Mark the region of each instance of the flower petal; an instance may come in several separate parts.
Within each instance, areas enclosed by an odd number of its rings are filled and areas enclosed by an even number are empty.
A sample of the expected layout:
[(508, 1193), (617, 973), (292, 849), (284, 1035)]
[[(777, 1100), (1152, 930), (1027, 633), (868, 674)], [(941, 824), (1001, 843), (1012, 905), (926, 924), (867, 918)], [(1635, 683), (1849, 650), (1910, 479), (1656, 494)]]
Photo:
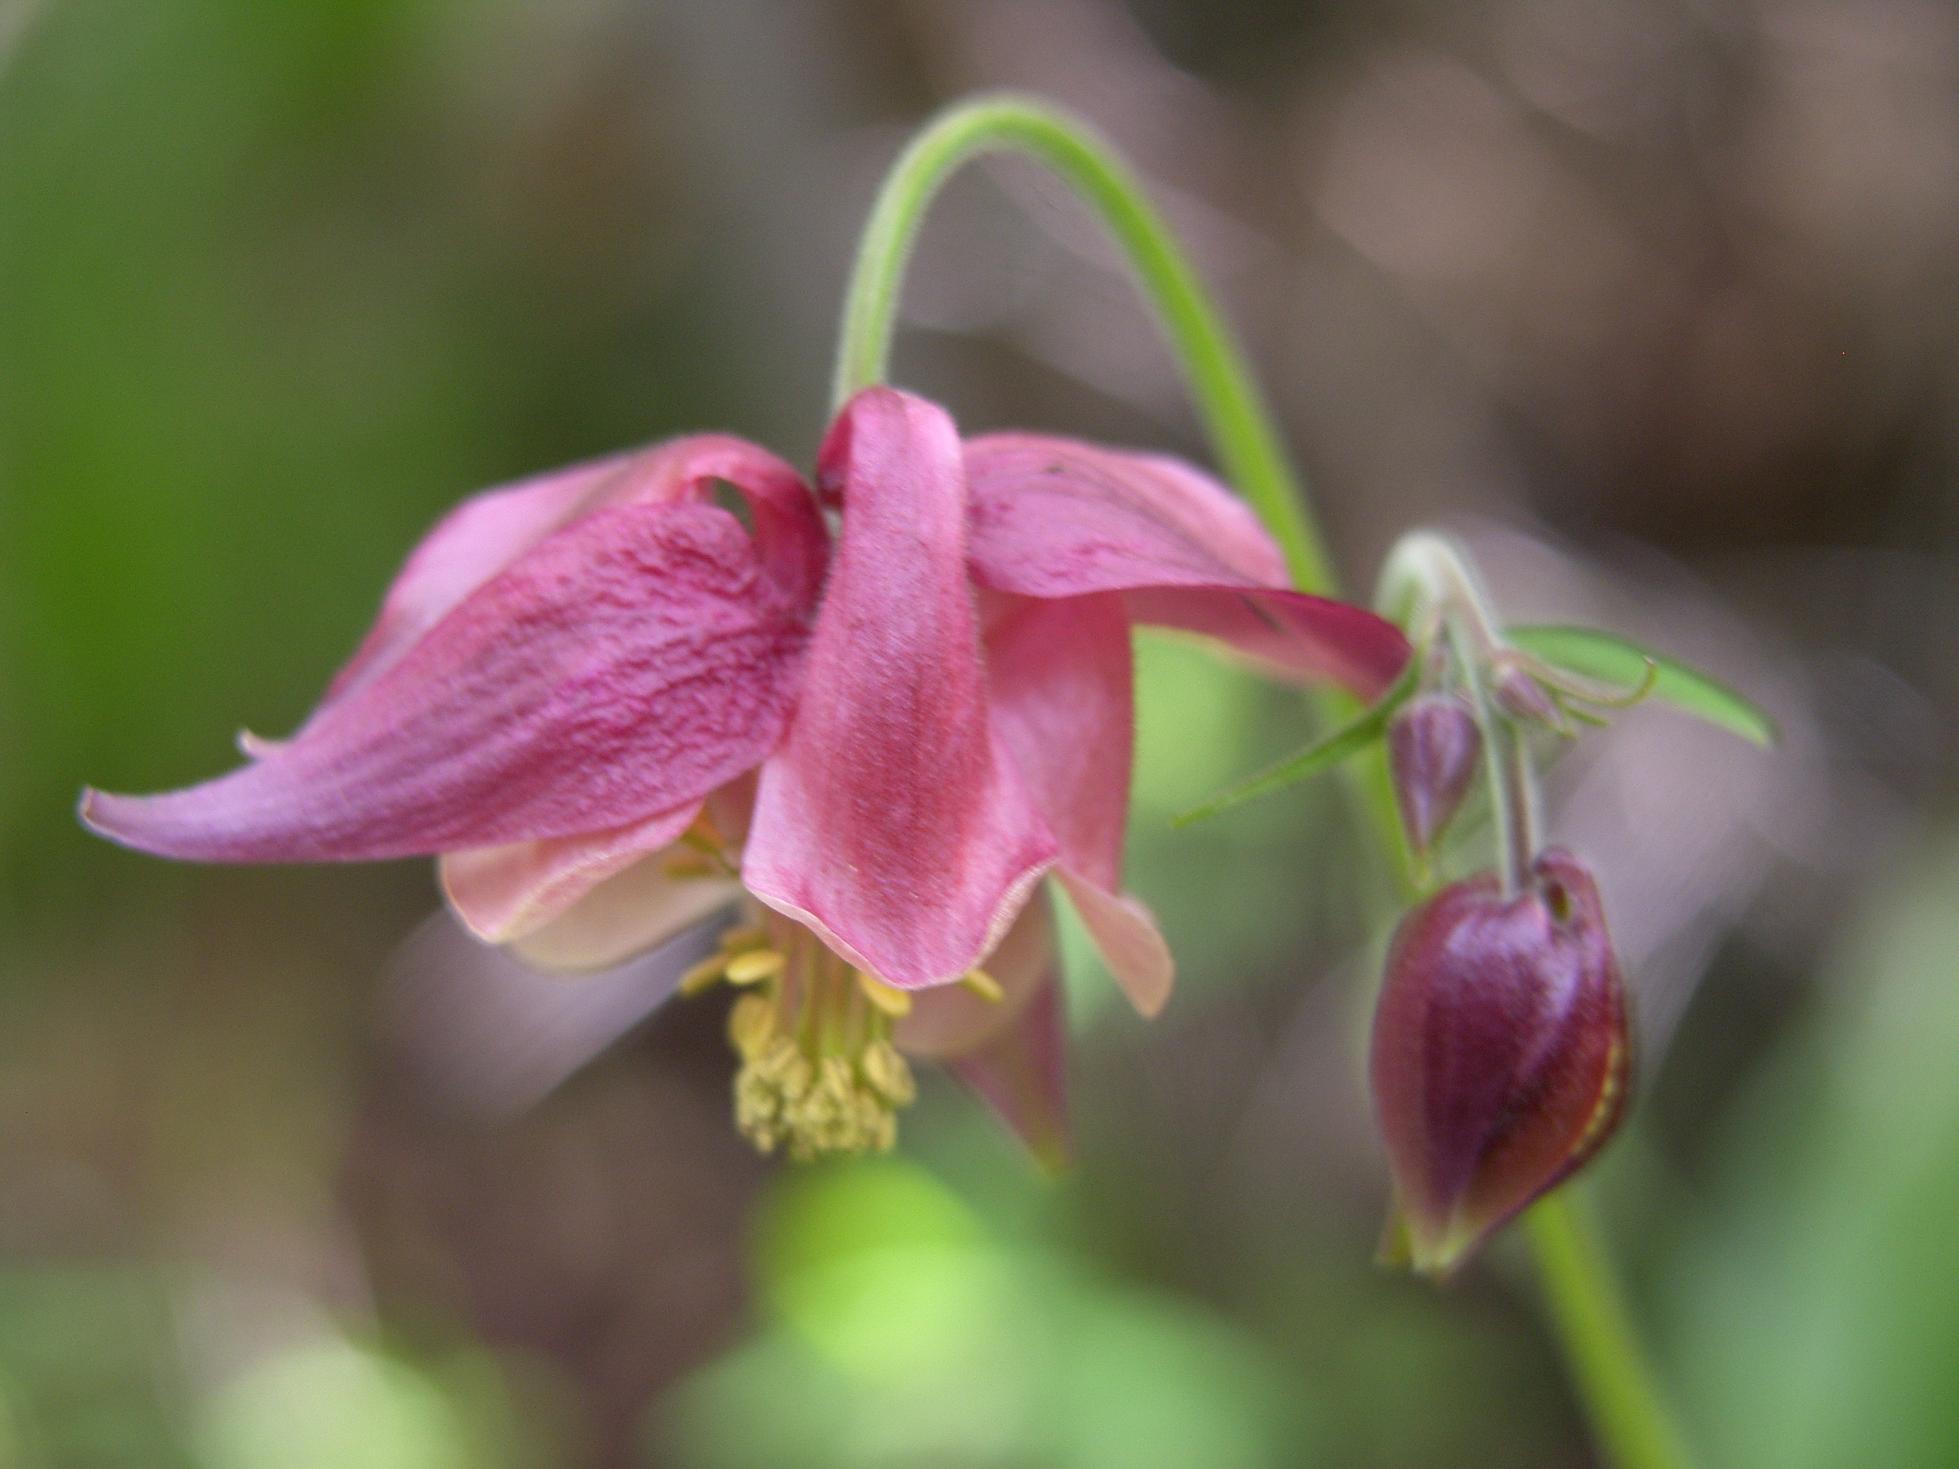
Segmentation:
[(1394, 681), (1409, 653), (1400, 629), (1361, 608), (1284, 589), (1288, 578), (1278, 549), (1243, 502), (1187, 465), (1156, 456), (1129, 454), (1067, 440), (1025, 435), (994, 435), (967, 444), (972, 574), (983, 587), (1046, 599), (1113, 591), (1124, 592), (1132, 618), (1216, 636), (1284, 674), (1336, 680), (1364, 698), (1375, 697)]
[(1133, 747), (1132, 661), (1127, 617), (1120, 598), (1110, 593), (1056, 600), (1013, 599), (989, 622), (987, 652), (994, 724), (1061, 849), (1061, 881), (1108, 966), (1140, 1013), (1153, 1017), (1167, 1001), (1175, 971), (1170, 952), (1146, 906), (1122, 895), (1122, 869)]
[(1218, 586), (1149, 588), (1130, 592), (1125, 599), (1130, 615), (1138, 622), (1198, 633), (1224, 642), (1277, 676), (1310, 681), (1333, 681), (1367, 703), (1380, 698), (1401, 676), (1411, 652), (1406, 636), (1394, 624), (1356, 605), (1296, 592)]
[(1036, 435), (1000, 434), (974, 438), (964, 448), (970, 487), (971, 550), (976, 573), (982, 584), (1033, 596), (1052, 597), (1146, 585), (1199, 585), (1219, 582), (1283, 587), (1289, 581), (1281, 552), (1244, 501), (1193, 467), (1168, 457), (1117, 451), (1073, 440)]
[(656, 950), (605, 972), (570, 977), (535, 972), (505, 949), (476, 942), (447, 912), (437, 912), (404, 943), (389, 967), (382, 1031), (393, 1059), (413, 1080), (456, 1109), (506, 1118), (527, 1109), (645, 1020), (673, 994), (686, 970), (715, 950), (719, 925), (710, 921), (681, 932)]
[(916, 995), (911, 1013), (897, 1026), (897, 1044), (910, 1055), (941, 1061), (1001, 1118), (1045, 1168), (1065, 1167), (1070, 1151), (1065, 1078), (1065, 1026), (1050, 898), (1037, 893), (985, 964), (1004, 992), (999, 1000), (984, 999), (962, 986), (940, 987)]
[(543, 927), (578, 902), (594, 888), (646, 856), (669, 846), (687, 830), (702, 807), (698, 800), (625, 826), (571, 836), (460, 850), (444, 854), (437, 860), (441, 885), (451, 910), (475, 936), (486, 943), (506, 943)]
[(940, 986), (915, 993), (909, 1013), (896, 1024), (895, 1043), (910, 1056), (943, 1062), (976, 1051), (1011, 1028), (1041, 986), (1054, 982), (1059, 972), (1052, 901), (1046, 892), (1037, 892), (1025, 905), (1000, 942), (984, 960), (983, 969), (1001, 987), (999, 997), (989, 997), (966, 985)]
[(636, 822), (693, 801), (759, 761), (779, 741), (807, 633), (801, 615), (759, 571), (756, 547), (732, 515), (707, 505), (641, 505), (600, 510), (547, 539), (457, 606), (387, 670), (326, 708), (295, 738), (242, 769), (197, 787), (146, 798), (85, 793), (81, 816), (117, 842), (165, 855), (216, 861), (368, 860), (563, 836)]
[(1051, 982), (1041, 987), (1014, 1024), (981, 1050), (948, 1063), (952, 1071), (990, 1106), (1042, 1166), (1052, 1172), (1066, 1168), (1072, 1151), (1067, 1105), (1064, 1020), (1058, 986)]
[(790, 601), (812, 602), (820, 579), (826, 539), (810, 493), (794, 470), (761, 448), (725, 435), (696, 435), (553, 472), (472, 496), (447, 514), (411, 553), (386, 595), (380, 615), (357, 652), (327, 688), (329, 704), (382, 673), (467, 596), (552, 533), (591, 511), (623, 504), (663, 504), (704, 498), (713, 480), (727, 481), (741, 489), (754, 508), (757, 540), (766, 569)]
[(648, 855), (597, 884), (567, 910), (507, 945), (514, 954), (537, 969), (560, 972), (580, 972), (607, 968), (663, 944), (721, 909), (732, 913), (741, 896), (741, 886), (732, 879), (669, 876), (660, 857)]
[(1152, 1019), (1167, 1005), (1175, 978), (1174, 958), (1151, 910), (1135, 897), (1084, 880), (1072, 871), (1064, 870), (1058, 875), (1061, 883), (1103, 961), (1139, 1014)]
[(1055, 855), (1055, 846), (989, 726), (975, 611), (965, 572), (965, 490), (956, 431), (943, 409), (891, 389), (873, 388), (848, 403), (825, 443), (818, 482), (843, 489), (842, 528), (789, 737), (762, 771), (743, 878), (757, 897), (818, 931), (838, 952), (896, 986), (915, 987), (954, 979), (988, 951)]

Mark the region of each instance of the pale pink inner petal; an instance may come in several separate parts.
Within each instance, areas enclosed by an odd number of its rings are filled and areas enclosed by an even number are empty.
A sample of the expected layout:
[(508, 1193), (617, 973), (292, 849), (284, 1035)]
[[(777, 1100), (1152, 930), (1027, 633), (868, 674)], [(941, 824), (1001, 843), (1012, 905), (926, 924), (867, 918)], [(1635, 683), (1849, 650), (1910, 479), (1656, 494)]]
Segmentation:
[(447, 912), (437, 912), (406, 941), (389, 967), (381, 1026), (383, 1042), (408, 1079), (453, 1108), (507, 1118), (530, 1107), (644, 1021), (671, 996), (685, 971), (716, 948), (711, 925), (684, 933), (662, 947), (609, 970), (571, 976), (538, 972), (505, 949), (477, 942)]
[(721, 908), (731, 908), (741, 897), (740, 885), (732, 879), (670, 876), (660, 855), (645, 856), (599, 883), (558, 916), (507, 945), (517, 956), (540, 969), (577, 971), (606, 968), (662, 943)]
[(483, 942), (504, 943), (526, 935), (559, 916), (602, 882), (648, 854), (666, 848), (684, 833), (702, 807), (697, 801), (626, 826), (570, 836), (449, 852), (438, 858), (441, 887), (450, 906), (460, 920)]
[(965, 572), (965, 495), (958, 442), (951, 422), (937, 406), (889, 389), (870, 389), (851, 400), (825, 443), (820, 478), (843, 489), (842, 527), (787, 741), (762, 769), (743, 877), (757, 897), (817, 930), (836, 950), (893, 984), (909, 988), (955, 979), (993, 945), (1055, 854), (1055, 844), (990, 727), (975, 611)]
[(763, 449), (726, 435), (694, 435), (543, 475), (473, 496), (448, 513), (411, 553), (386, 595), (379, 617), (353, 658), (331, 681), (324, 703), (330, 703), (379, 675), (467, 596), (545, 538), (581, 516), (612, 505), (672, 503), (703, 497), (712, 481), (723, 480), (741, 488), (755, 507), (757, 536), (765, 566), (790, 601), (811, 601), (820, 578), (825, 539), (812, 497), (794, 470)]
[(1028, 901), (997, 946), (984, 958), (981, 968), (1000, 985), (1001, 997), (993, 1000), (965, 985), (941, 986), (914, 992), (910, 1012), (897, 1023), (895, 1041), (907, 1055), (941, 1061), (974, 1051), (1015, 1023), (1040, 987), (1058, 982), (1059, 968), (1051, 900), (1045, 892), (1038, 892)]
[(710, 505), (632, 505), (596, 511), (550, 537), (462, 602), (382, 674), (328, 707), (298, 736), (240, 770), (198, 787), (151, 797), (86, 794), (82, 818), (108, 837), (158, 854), (217, 861), (365, 860), (495, 845), (616, 828), (692, 802), (758, 763), (780, 738), (807, 636), (802, 613), (759, 573), (755, 545), (734, 517)]
[(957, 988), (934, 989), (915, 995), (913, 1012), (898, 1026), (897, 1044), (909, 1054), (941, 1061), (988, 1105), (1046, 1168), (1064, 1167), (1070, 1152), (1065, 1070), (1066, 1040), (1058, 955), (1054, 945), (1050, 902), (1044, 893), (1032, 900), (986, 966), (1006, 991), (1004, 1000), (990, 1003)]

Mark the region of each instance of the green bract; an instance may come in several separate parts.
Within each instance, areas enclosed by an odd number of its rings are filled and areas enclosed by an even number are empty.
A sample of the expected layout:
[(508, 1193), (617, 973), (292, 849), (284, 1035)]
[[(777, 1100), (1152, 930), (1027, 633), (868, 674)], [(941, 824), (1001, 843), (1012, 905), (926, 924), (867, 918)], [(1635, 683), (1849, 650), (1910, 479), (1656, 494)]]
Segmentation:
[(1724, 683), (1684, 663), (1649, 650), (1629, 640), (1599, 630), (1565, 625), (1528, 625), (1505, 628), (1504, 638), (1519, 648), (1564, 669), (1591, 678), (1631, 685), (1639, 682), (1649, 661), (1655, 671), (1650, 695), (1766, 749), (1779, 739), (1776, 724), (1765, 712)]

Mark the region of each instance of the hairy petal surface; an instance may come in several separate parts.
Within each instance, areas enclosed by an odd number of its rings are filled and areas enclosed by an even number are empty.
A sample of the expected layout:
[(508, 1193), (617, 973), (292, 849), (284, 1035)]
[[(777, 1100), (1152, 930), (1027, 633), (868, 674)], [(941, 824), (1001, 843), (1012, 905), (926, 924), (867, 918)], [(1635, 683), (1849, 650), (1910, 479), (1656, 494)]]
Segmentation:
[(1235, 582), (1282, 587), (1288, 579), (1280, 550), (1241, 499), (1190, 466), (1166, 457), (1122, 452), (1063, 438), (1000, 433), (973, 439), (964, 448), (971, 489), (972, 559), (983, 584), (1047, 598), (1145, 585)]
[(1133, 620), (1171, 626), (1222, 640), (1276, 672), (1294, 677), (1333, 680), (1366, 699), (1390, 687), (1409, 654), (1405, 638), (1396, 626), (1359, 607), (1290, 590), (1279, 551), (1244, 504), (1194, 469), (1160, 457), (1128, 454), (1066, 440), (1024, 435), (999, 435), (976, 439), (965, 447), (970, 486), (971, 563), (976, 582), (995, 590), (1048, 599), (1121, 591)]
[(965, 573), (965, 488), (956, 431), (943, 409), (895, 390), (874, 387), (850, 401), (831, 430), (820, 458), (819, 481), (842, 490), (842, 529), (785, 748), (764, 766), (742, 875), (760, 899), (816, 929), (837, 951), (896, 986), (915, 987), (955, 979), (993, 946), (1057, 849), (990, 728), (975, 609)]
[(1120, 596), (1105, 593), (1054, 601), (1015, 598), (991, 620), (986, 638), (994, 723), (1061, 850), (1060, 878), (1103, 958), (1139, 1012), (1154, 1016), (1167, 1001), (1174, 975), (1173, 959), (1148, 908), (1122, 893), (1122, 871), (1134, 733), (1132, 662), (1128, 621)]
[(350, 662), (333, 678), (325, 700), (329, 703), (381, 674), (466, 597), (551, 534), (595, 510), (629, 504), (665, 504), (702, 500), (715, 480), (734, 484), (751, 503), (764, 568), (788, 601), (812, 602), (820, 579), (827, 540), (810, 493), (792, 468), (759, 447), (725, 435), (694, 435), (578, 465), (477, 494), (451, 510), (412, 551), (386, 594), (379, 617)]
[(368, 860), (533, 840), (619, 827), (692, 802), (756, 763), (779, 741), (807, 634), (802, 617), (759, 572), (755, 545), (732, 515), (707, 505), (640, 505), (598, 510), (544, 541), (457, 606), (386, 671), (327, 707), (297, 736), (240, 770), (197, 787), (145, 798), (86, 793), (83, 820), (116, 841), (158, 854), (212, 861)]

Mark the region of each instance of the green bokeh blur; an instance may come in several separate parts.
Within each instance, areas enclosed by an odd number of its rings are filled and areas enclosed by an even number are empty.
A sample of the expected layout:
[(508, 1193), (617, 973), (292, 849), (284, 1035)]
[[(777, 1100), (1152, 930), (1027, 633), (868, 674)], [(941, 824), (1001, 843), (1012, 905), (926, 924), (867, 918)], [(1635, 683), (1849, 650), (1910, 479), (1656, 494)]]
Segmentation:
[[(1176, 1004), (1145, 1028), (1069, 932), (1077, 1170), (1049, 1181), (951, 1084), (929, 1079), (896, 1158), (789, 1174), (750, 1157), (727, 1124), (727, 1058), (710, 1001), (659, 1016), (523, 1116), (486, 1120), (437, 1105), (389, 1047), (389, 956), (436, 900), (427, 868), (181, 869), (88, 839), (71, 814), (81, 784), (157, 790), (221, 770), (238, 724), (276, 734), (301, 719), (421, 529), (470, 489), (692, 427), (743, 432), (804, 463), (822, 426), (829, 337), (852, 238), (880, 167), (932, 104), (984, 85), (1051, 90), (1133, 148), (1246, 332), (1356, 583), (1407, 523), (1438, 518), (1488, 532), (1498, 596), (1523, 616), (1594, 610), (1680, 644), (1772, 703), (1791, 737), (1771, 758), (1680, 735), (1649, 709), (1624, 721), (1624, 767), (1575, 752), (1553, 780), (1554, 829), (1594, 855), (1653, 994), (1639, 1111), (1586, 1185), (1704, 1462), (1745, 1468), (1959, 1463), (1959, 1287), (1947, 1236), (1959, 1204), (1956, 754), (1959, 362), (1949, 244), (1959, 220), (1959, 18), (1931, 0), (1858, 7), (1435, 5), (653, 0), (0, 0), (0, 1465), (271, 1469), (585, 1465), (1391, 1466), (1596, 1463), (1512, 1244), (1441, 1292), (1370, 1265), (1384, 1189), (1358, 1071), (1380, 879), (1335, 790), (1306, 789), (1177, 833), (1171, 816), (1307, 736), (1298, 702), (1180, 642), (1144, 642), (1131, 883), (1160, 913), (1182, 965)], [(1083, 219), (1028, 173), (959, 185), (927, 234), (899, 371), (977, 428), (1017, 424), (1203, 455), (1173, 374)]]

